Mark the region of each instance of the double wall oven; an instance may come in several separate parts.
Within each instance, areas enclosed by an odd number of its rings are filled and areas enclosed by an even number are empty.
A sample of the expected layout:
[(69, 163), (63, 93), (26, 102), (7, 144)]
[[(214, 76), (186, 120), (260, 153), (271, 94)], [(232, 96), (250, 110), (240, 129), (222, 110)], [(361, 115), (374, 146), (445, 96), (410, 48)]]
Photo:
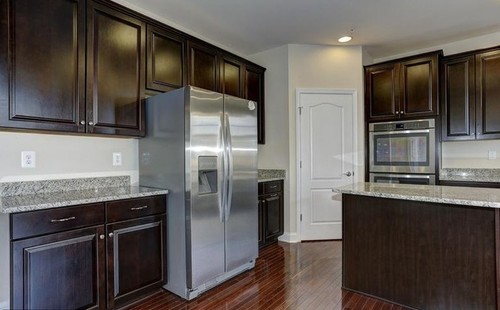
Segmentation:
[(424, 184), (435, 184), (436, 170), (436, 144), (435, 119), (422, 119), (409, 121), (369, 123), (369, 172), (370, 182), (389, 183)]

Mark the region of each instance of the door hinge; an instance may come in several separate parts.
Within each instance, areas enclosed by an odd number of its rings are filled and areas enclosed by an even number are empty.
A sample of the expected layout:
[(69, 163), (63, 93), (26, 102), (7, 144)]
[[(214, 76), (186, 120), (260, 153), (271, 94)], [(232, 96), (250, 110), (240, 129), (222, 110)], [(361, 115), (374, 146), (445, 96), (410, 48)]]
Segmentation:
[(302, 214), (300, 214), (300, 221), (302, 221)]
[(299, 115), (301, 115), (302, 111), (302, 107), (297, 108), (299, 109)]

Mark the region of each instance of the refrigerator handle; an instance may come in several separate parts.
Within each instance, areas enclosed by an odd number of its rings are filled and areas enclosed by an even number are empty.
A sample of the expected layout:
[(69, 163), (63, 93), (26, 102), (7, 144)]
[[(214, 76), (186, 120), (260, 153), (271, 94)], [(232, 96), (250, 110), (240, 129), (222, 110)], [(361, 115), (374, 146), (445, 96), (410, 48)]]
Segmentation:
[(226, 190), (226, 150), (225, 135), (224, 120), (221, 114), (220, 130), (219, 134), (220, 138), (220, 147), (222, 151), (220, 155), (220, 170), (219, 174), (221, 177), (219, 183), (220, 198), (219, 205), (219, 214), (220, 222), (224, 222), (225, 216), (226, 195), (227, 195)]
[(225, 134), (226, 138), (227, 146), (227, 173), (226, 175), (228, 180), (227, 184), (227, 197), (225, 215), (225, 221), (228, 221), (231, 209), (232, 196), (233, 180), (232, 175), (233, 177), (233, 164), (232, 143), (231, 134), (230, 123), (228, 115), (226, 115), (226, 120), (225, 125), (227, 129)]

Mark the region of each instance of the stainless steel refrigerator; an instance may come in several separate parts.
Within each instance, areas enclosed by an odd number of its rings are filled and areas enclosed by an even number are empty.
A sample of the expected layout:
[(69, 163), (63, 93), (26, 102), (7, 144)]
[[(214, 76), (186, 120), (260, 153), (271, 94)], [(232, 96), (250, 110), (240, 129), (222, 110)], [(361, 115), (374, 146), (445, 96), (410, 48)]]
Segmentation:
[(201, 293), (238, 274), (254, 267), (258, 252), (258, 205), (257, 182), (257, 118), (256, 104), (251, 101), (193, 87), (187, 87), (146, 99), (147, 136), (139, 141), (140, 185), (168, 188), (167, 255), (168, 281), (166, 289), (186, 299), (193, 299)]

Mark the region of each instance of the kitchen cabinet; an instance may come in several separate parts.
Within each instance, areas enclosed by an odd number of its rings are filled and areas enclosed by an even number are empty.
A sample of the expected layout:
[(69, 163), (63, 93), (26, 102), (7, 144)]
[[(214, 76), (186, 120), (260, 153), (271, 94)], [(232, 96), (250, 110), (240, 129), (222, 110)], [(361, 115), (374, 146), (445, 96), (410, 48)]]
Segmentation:
[(447, 141), (485, 139), (500, 139), (500, 83), (500, 49), (494, 48), (444, 57), (442, 63), (441, 87), (442, 91), (441, 99), (443, 112), (442, 121), (442, 140)]
[(244, 70), (243, 69), (244, 65), (236, 60), (226, 57), (222, 56), (221, 59), (220, 71), (221, 73), (221, 92), (225, 94), (231, 95), (237, 97), (243, 97), (243, 83), (244, 79), (243, 74)]
[(259, 246), (264, 246), (276, 242), (279, 236), (283, 235), (284, 229), (284, 217), (283, 184), (283, 180), (276, 181), (260, 182), (259, 185), (259, 222), (261, 226), (259, 228)]
[(265, 98), (264, 91), (265, 83), (264, 85), (265, 68), (254, 66), (248, 64), (245, 65), (244, 90), (244, 98), (257, 102), (258, 123), (258, 129), (258, 144), (265, 144)]
[(166, 197), (162, 195), (149, 197), (120, 200), (108, 202), (11, 214), (12, 281), (12, 309), (97, 309), (114, 308), (123, 305), (161, 287), (166, 280), (165, 248), (166, 236)]
[(186, 40), (179, 35), (165, 29), (147, 24), (147, 68), (146, 75), (147, 82), (146, 87), (151, 90), (164, 92), (184, 86), (186, 82), (185, 50)]
[(145, 132), (144, 104), (145, 54), (145, 23), (139, 19), (95, 1), (90, 1), (87, 13), (88, 22), (87, 29), (88, 40), (87, 45), (87, 131), (91, 133), (136, 136), (143, 136)]
[(85, 21), (86, 2), (82, 0), (67, 0), (53, 1), (37, 0), (27, 1), (1, 0), (0, 7), (0, 127), (32, 129), (72, 132), (85, 132)]
[(216, 50), (202, 44), (197, 43), (193, 41), (188, 41), (188, 48), (189, 52), (188, 59), (188, 77), (190, 85), (214, 91), (219, 91), (219, 79), (218, 54)]
[(438, 60), (441, 53), (440, 51), (410, 57), (365, 67), (365, 113), (367, 121), (390, 120), (434, 116), (438, 115)]

